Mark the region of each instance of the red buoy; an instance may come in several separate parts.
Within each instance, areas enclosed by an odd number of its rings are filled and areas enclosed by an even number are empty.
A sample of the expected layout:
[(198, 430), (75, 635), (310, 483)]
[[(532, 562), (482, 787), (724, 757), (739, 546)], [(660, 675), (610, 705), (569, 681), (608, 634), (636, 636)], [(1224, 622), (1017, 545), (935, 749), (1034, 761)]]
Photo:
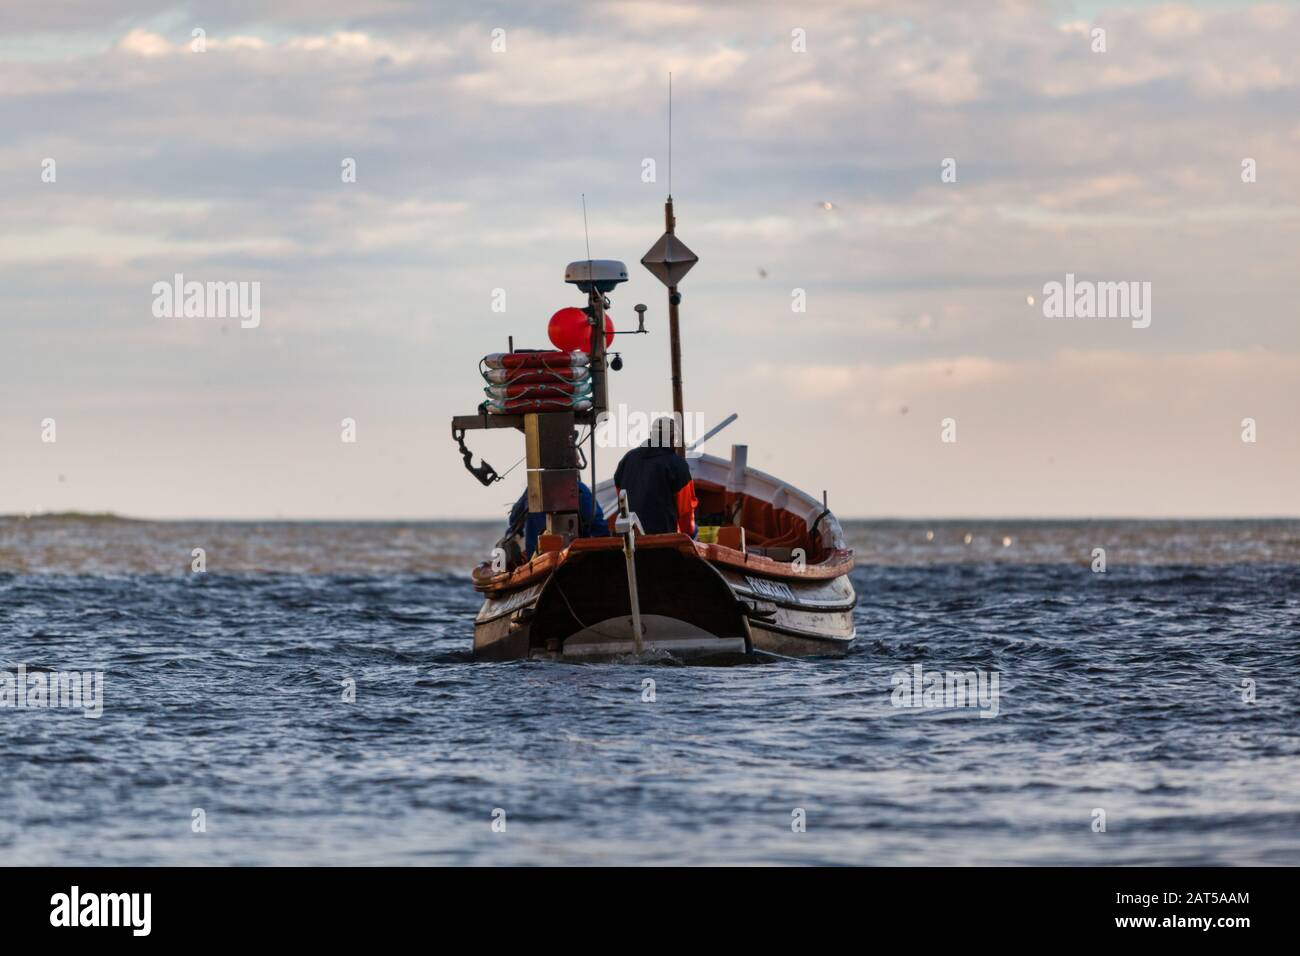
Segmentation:
[[(552, 344), (561, 351), (578, 351), (589, 352), (591, 345), (591, 328), (587, 314), (581, 308), (567, 307), (559, 310), (550, 318), (548, 325), (548, 335)], [(605, 344), (608, 348), (613, 342), (615, 332), (611, 317), (608, 312), (604, 315), (605, 323)]]

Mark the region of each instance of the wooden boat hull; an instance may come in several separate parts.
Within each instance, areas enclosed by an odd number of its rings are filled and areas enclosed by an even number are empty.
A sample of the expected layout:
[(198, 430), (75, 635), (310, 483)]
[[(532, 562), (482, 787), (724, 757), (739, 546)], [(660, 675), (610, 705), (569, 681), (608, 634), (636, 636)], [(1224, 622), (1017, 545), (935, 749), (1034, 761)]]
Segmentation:
[[(855, 637), (853, 611), (857, 599), (849, 577), (854, 561), (838, 522), (823, 503), (768, 474), (747, 467), (739, 445), (730, 460), (707, 455), (687, 457), (703, 510), (731, 512), (752, 539), (735, 547), (699, 542), (681, 533), (636, 537), (637, 588), (643, 625), (642, 651), (696, 662), (777, 657), (835, 656), (845, 654)], [(474, 654), (480, 660), (554, 659), (593, 660), (624, 657), (635, 652), (623, 541), (619, 537), (577, 539), (562, 551), (542, 554), (510, 572), (475, 577), (486, 598), (475, 622)], [(596, 497), (607, 519), (617, 510), (617, 492), (609, 478), (595, 487)]]
[(779, 579), (747, 574), (724, 567), (720, 572), (738, 598), (745, 604), (747, 620), (753, 651), (786, 657), (839, 656), (847, 651), (856, 634), (853, 616), (856, 594), (847, 574), (825, 580), (803, 581), (796, 577)]
[[(803, 580), (798, 574), (777, 577), (730, 567), (706, 559), (707, 550), (678, 534), (646, 538), (637, 551), (637, 583), (641, 608), (643, 654), (697, 662), (726, 662), (770, 655), (793, 657), (842, 655), (855, 637), (852, 611), (856, 597), (847, 574)], [(481, 660), (551, 659), (581, 661), (606, 660), (635, 654), (624, 557), (619, 542), (606, 540), (602, 546), (573, 549), (548, 572), (487, 594), (475, 623), (474, 655)]]

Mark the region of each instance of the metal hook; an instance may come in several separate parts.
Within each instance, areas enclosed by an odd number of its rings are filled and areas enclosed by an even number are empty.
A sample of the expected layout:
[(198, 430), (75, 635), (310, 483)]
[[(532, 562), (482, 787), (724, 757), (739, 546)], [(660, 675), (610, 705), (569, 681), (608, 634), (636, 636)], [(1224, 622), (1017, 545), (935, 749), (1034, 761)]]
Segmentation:
[(466, 469), (485, 487), (503, 479), (491, 465), (482, 459), (477, 467), (472, 462), (472, 453), (465, 444), (465, 429), (453, 429), (453, 437), (457, 441)]

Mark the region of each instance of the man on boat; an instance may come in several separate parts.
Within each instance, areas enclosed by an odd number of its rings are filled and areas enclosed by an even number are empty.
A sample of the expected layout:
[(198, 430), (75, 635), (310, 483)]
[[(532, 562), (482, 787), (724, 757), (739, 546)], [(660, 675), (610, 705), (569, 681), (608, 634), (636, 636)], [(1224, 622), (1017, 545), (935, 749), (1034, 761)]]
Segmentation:
[[(526, 488), (512, 508), (508, 520), (507, 538), (511, 538), (522, 531), (525, 538), (524, 559), (530, 558), (536, 552), (539, 538), (546, 528), (546, 514), (528, 512), (528, 493)], [(610, 535), (608, 526), (600, 511), (589, 487), (579, 480), (579, 537), (597, 537)]]
[(698, 504), (689, 467), (685, 459), (676, 453), (677, 424), (673, 417), (663, 416), (653, 422), (650, 439), (626, 453), (615, 470), (614, 481), (616, 488), (627, 492), (629, 508), (636, 513), (646, 534), (679, 532), (694, 536), (696, 532), (695, 510)]

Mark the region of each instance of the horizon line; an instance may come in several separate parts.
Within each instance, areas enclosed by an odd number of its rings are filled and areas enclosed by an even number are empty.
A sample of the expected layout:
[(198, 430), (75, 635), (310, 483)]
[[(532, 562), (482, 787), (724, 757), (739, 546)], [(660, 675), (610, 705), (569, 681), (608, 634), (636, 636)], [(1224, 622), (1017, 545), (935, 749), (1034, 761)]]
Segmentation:
[[(145, 523), (290, 523), (313, 524), (333, 523), (346, 524), (496, 524), (506, 519), (498, 517), (431, 516), (355, 517), (340, 516), (326, 517), (300, 516), (224, 517), (202, 516), (162, 517), (144, 517), (113, 512), (48, 511), (35, 513), (8, 512), (0, 514), (0, 520), (32, 520), (52, 518), (110, 520)], [(1165, 521), (1183, 522), (1274, 521), (1300, 521), (1300, 514), (1264, 515), (1160, 515), (1122, 514), (1100, 515), (1031, 514), (1023, 515), (861, 515), (841, 516), (831, 513), (839, 522), (933, 522), (940, 523), (1005, 521), (1010, 522)]]

